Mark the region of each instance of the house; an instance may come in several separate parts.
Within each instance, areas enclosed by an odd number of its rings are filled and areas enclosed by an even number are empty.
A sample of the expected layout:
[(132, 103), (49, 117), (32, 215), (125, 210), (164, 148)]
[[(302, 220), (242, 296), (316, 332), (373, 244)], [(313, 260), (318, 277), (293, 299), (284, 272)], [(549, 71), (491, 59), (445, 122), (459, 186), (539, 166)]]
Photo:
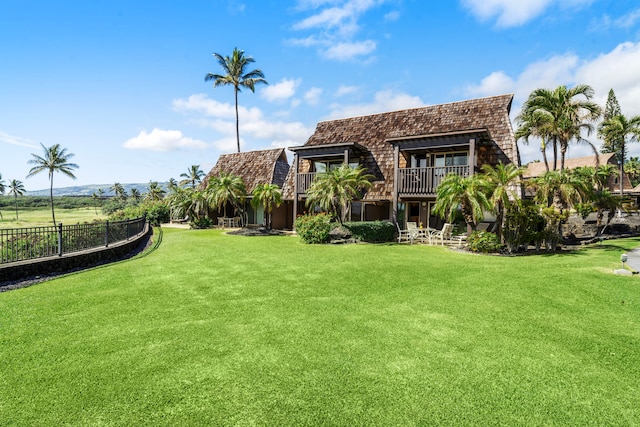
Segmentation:
[[(596, 157), (595, 155), (569, 159), (565, 159), (565, 169), (569, 170), (581, 167), (595, 167), (606, 164), (615, 166), (617, 171), (618, 165), (614, 152), (613, 153), (600, 154)], [(544, 162), (532, 162), (528, 164), (523, 176), (525, 178), (534, 178), (542, 175), (547, 171)], [(611, 193), (619, 193), (620, 189), (620, 180), (618, 174), (609, 176), (607, 188)], [(623, 193), (632, 193), (633, 187), (627, 175), (625, 174), (622, 181)], [(552, 162), (549, 167), (553, 168)]]
[(519, 155), (509, 116), (513, 95), (496, 96), (371, 115), (319, 122), (314, 133), (303, 146), (289, 147), (295, 156), (284, 186), (284, 197), (292, 201), (293, 218), (306, 211), (305, 194), (316, 174), (343, 163), (362, 166), (375, 177), (372, 186), (360, 200), (354, 201), (350, 214), (351, 220), (388, 220), (401, 223), (412, 221), (439, 228), (442, 221), (432, 213), (437, 187), (444, 176), (451, 172), (465, 176), (475, 174), (483, 164), (511, 163), (520, 164)]
[[(248, 195), (245, 205), (245, 211), (247, 215), (245, 219), (247, 224), (264, 225), (264, 211), (262, 207), (255, 209), (250, 205), (251, 194), (258, 184), (275, 184), (282, 188), (290, 167), (284, 148), (252, 151), (220, 155), (216, 164), (203, 180), (200, 187), (205, 189), (211, 176), (215, 176), (221, 173), (230, 173), (243, 179)], [(287, 222), (292, 223), (292, 219), (287, 217), (288, 210), (286, 204), (273, 210), (272, 220), (274, 228), (285, 228)]]

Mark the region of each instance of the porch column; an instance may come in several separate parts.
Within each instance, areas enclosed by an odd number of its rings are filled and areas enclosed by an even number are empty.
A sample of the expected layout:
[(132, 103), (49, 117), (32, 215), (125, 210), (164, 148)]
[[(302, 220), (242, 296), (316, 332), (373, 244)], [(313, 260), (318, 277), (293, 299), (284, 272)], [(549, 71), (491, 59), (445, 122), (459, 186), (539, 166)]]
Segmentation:
[(343, 161), (343, 163), (348, 165), (349, 163), (349, 152), (348, 148), (344, 150)]
[(298, 200), (298, 183), (299, 163), (299, 159), (297, 153), (294, 153), (294, 186), (293, 193), (294, 191), (293, 200), (293, 219), (292, 228), (294, 228), (295, 220), (297, 218)]
[(469, 141), (469, 175), (471, 176), (475, 174), (475, 168), (477, 164), (476, 159), (475, 151), (476, 139), (472, 137)]
[(392, 202), (393, 200), (392, 209), (392, 222), (397, 222), (398, 204), (398, 191), (399, 169), (399, 146), (395, 144), (394, 149), (394, 166), (393, 181), (393, 185)]

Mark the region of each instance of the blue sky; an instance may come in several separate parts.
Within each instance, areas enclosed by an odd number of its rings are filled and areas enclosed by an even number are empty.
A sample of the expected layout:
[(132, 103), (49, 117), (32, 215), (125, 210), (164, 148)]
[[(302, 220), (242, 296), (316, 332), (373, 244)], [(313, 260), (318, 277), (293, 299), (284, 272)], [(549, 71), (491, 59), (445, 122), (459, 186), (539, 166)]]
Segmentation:
[[(237, 0), (144, 1), (126, 0), (66, 1), (0, 0), (0, 172), (3, 180), (20, 179), (30, 191), (49, 187), (46, 174), (26, 179), (31, 153), (41, 153), (40, 144), (65, 146), (79, 166), (75, 181), (58, 174), (54, 178), (55, 186), (161, 181), (176, 178), (196, 163), (207, 173), (221, 154), (235, 151), (233, 88), (203, 82), (206, 72), (221, 72), (211, 53), (229, 55), (236, 46), (254, 58), (270, 84), (239, 94), (242, 151), (304, 144), (318, 121), (514, 92), (513, 118), (532, 89), (584, 83), (594, 87), (597, 101), (604, 105), (609, 88), (613, 88), (626, 115), (640, 115), (640, 4), (635, 0), (350, 0), (245, 1)], [(520, 147), (524, 163), (541, 157), (536, 144)], [(570, 148), (569, 157), (590, 154), (587, 146)], [(640, 155), (640, 144), (635, 144), (631, 155)], [(595, 135), (588, 139), (598, 145)]]

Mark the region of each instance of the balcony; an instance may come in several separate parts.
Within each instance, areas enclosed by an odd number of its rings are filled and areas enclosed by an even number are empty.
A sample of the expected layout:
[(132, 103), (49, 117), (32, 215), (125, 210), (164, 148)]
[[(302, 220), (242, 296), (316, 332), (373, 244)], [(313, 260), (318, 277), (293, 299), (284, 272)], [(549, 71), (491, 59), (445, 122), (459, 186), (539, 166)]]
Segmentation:
[(296, 194), (305, 194), (308, 189), (315, 178), (317, 172), (313, 172), (309, 173), (298, 173), (296, 176)]
[(447, 174), (452, 173), (465, 177), (469, 176), (469, 165), (462, 166), (425, 167), (419, 168), (401, 168), (398, 172), (398, 191), (399, 195), (414, 195), (418, 196), (429, 195), (435, 195), (438, 186), (442, 180)]

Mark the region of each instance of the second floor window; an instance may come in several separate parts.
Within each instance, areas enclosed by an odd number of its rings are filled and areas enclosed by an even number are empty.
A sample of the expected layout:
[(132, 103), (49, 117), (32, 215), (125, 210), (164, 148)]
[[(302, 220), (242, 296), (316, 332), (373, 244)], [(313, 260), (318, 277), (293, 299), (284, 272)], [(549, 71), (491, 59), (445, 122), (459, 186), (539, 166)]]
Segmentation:
[(460, 152), (456, 153), (452, 153), (434, 154), (434, 166), (438, 167), (451, 166), (464, 166), (468, 165), (468, 154), (465, 152)]
[[(327, 171), (327, 170), (331, 170), (335, 169), (339, 167), (343, 164), (342, 160), (332, 160), (328, 161), (314, 161), (313, 166), (314, 172), (323, 173)], [(350, 168), (354, 169), (359, 166), (359, 162), (349, 162)]]

